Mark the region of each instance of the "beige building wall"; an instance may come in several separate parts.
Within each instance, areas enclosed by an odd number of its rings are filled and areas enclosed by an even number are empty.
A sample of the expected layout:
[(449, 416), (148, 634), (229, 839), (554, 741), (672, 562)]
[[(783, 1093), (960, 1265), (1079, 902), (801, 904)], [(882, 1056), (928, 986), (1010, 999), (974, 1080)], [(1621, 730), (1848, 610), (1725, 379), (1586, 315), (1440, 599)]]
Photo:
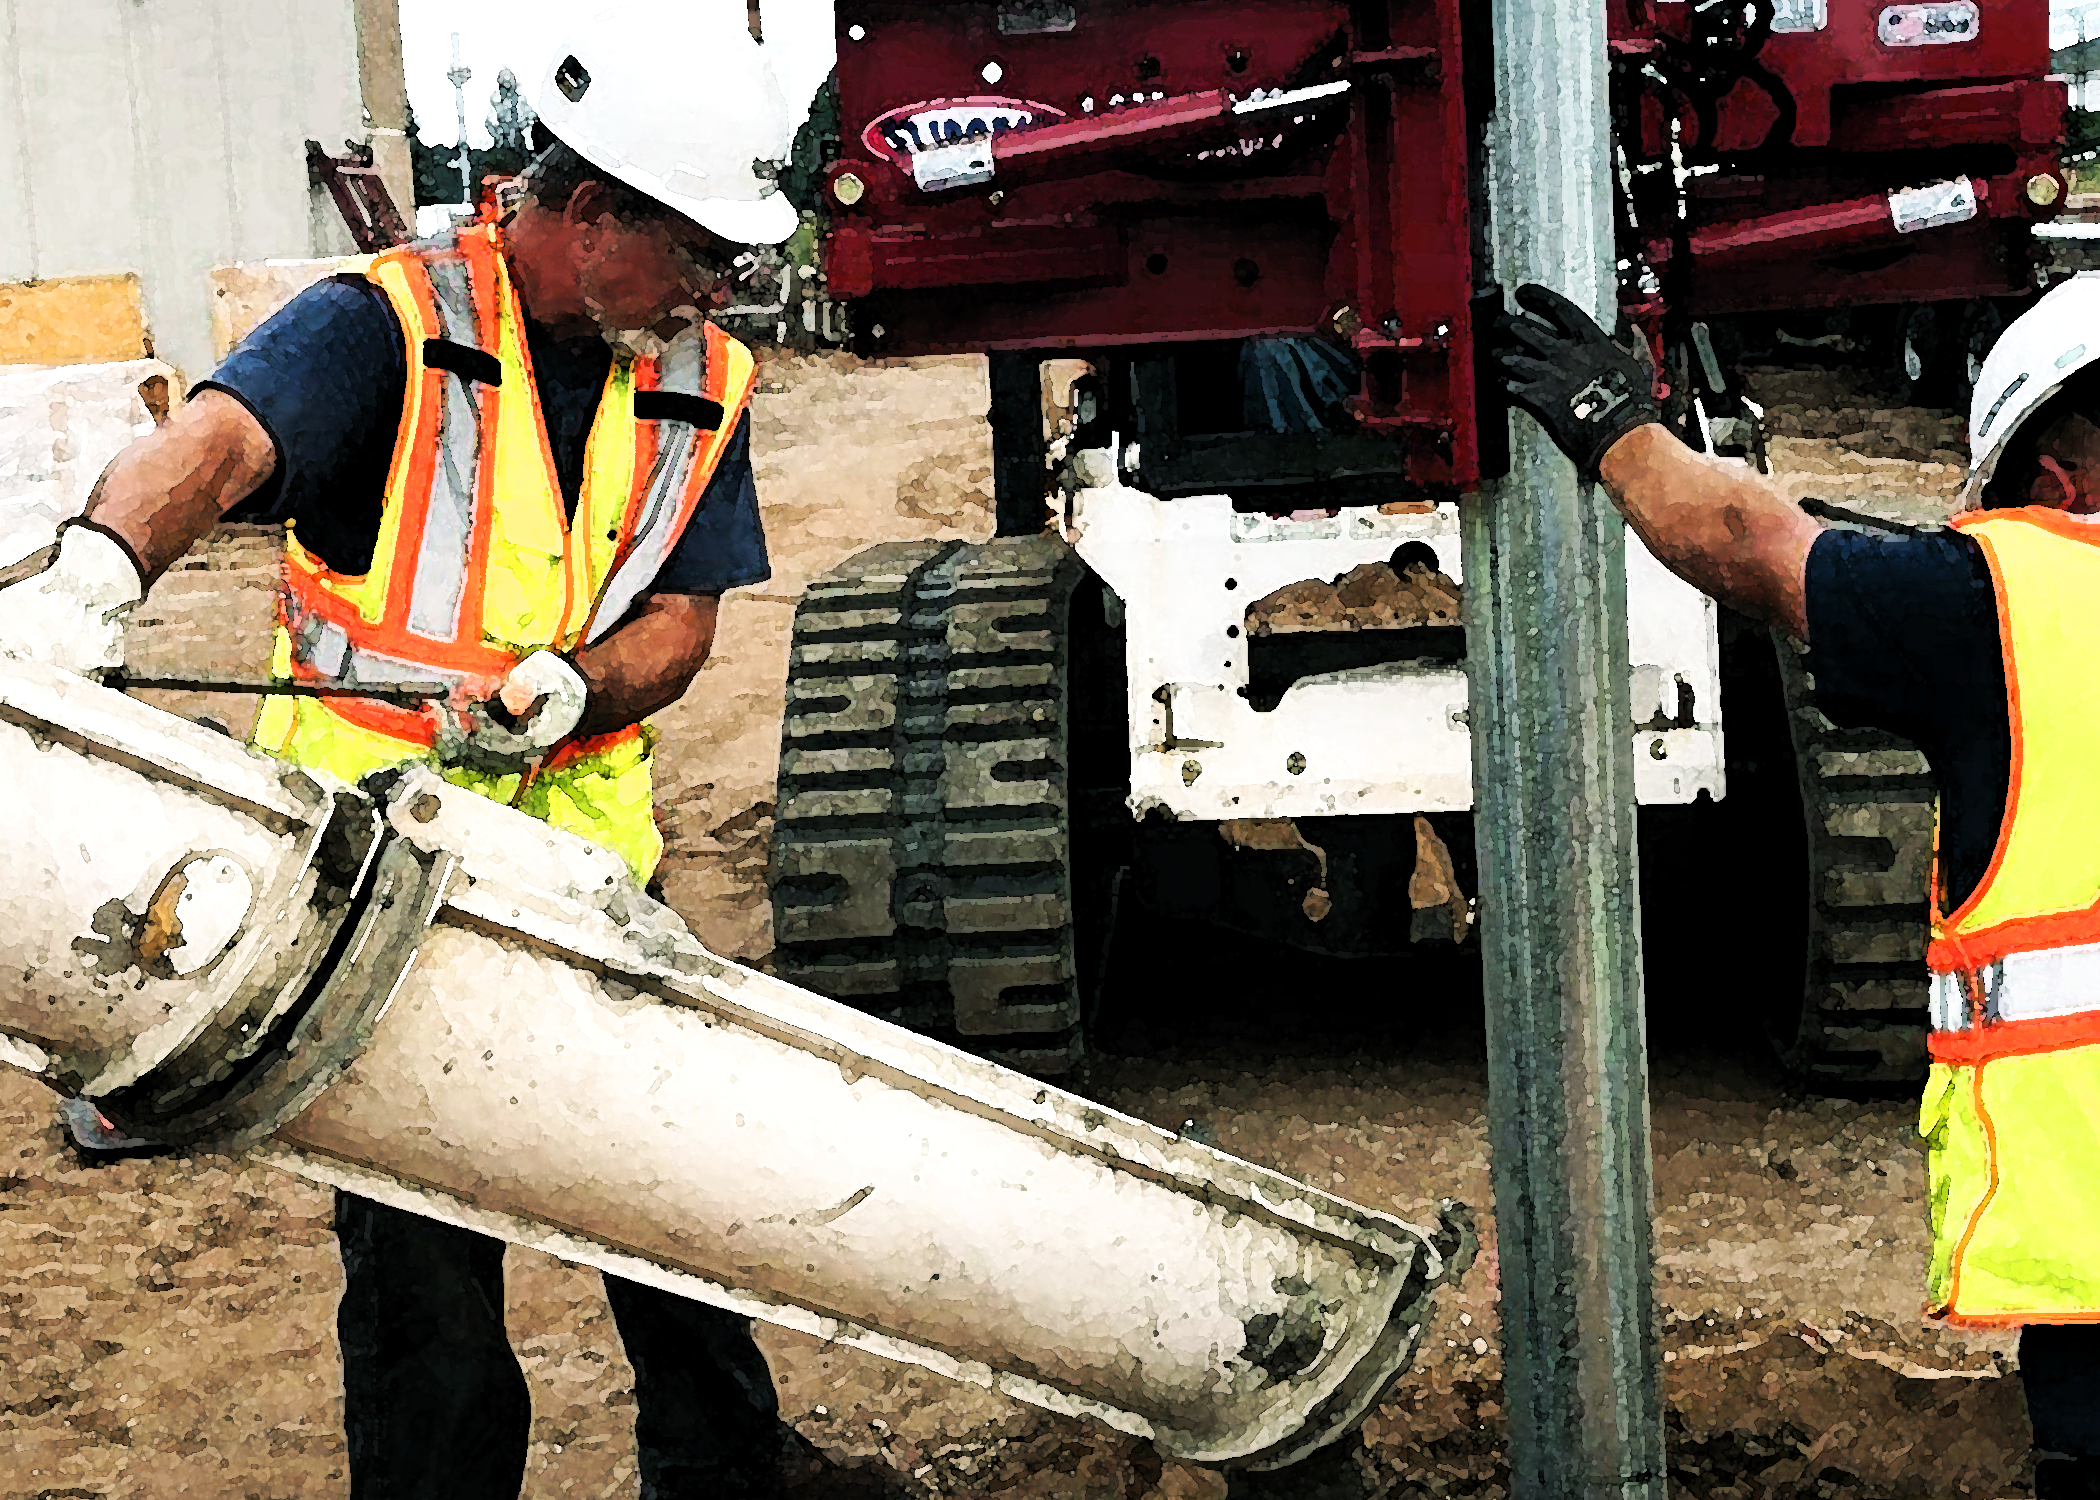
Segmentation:
[[(395, 0), (0, 0), (0, 284), (136, 273), (150, 349), (194, 381), (212, 364), (210, 267), (226, 262), (353, 253), (355, 248), (330, 195), (309, 185), (304, 142), (315, 139), (331, 152), (406, 123)], [(405, 213), (407, 138), (381, 135), (374, 142), (383, 166), (395, 156)], [(7, 313), (0, 309), (0, 363), (46, 363), (37, 349), (13, 347)]]

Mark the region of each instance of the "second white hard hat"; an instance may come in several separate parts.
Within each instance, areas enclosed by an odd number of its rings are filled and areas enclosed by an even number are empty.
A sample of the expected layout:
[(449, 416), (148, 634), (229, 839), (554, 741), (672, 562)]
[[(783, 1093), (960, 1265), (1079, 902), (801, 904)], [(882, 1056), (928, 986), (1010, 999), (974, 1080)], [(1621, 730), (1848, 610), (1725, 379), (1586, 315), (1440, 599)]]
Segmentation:
[(592, 17), (550, 59), (535, 107), (549, 131), (595, 166), (727, 240), (752, 245), (779, 243), (795, 232), (799, 214), (776, 183), (799, 124), (787, 104), (761, 47), (749, 34), (744, 6), (715, 0), (633, 0)]
[(1969, 427), (1971, 458), (1968, 492), (1972, 502), (1983, 493), (2017, 431), (2078, 372), (2100, 360), (2100, 273), (2082, 272), (2057, 285), (2005, 329), (1986, 356), (1975, 383)]

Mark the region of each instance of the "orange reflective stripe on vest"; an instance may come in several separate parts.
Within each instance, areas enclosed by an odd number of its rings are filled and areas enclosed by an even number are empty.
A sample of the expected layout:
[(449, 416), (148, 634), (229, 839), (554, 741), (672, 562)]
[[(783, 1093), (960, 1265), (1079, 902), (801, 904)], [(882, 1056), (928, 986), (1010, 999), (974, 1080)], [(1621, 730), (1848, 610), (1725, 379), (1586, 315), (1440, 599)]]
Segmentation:
[(2011, 773), (2000, 831), (1988, 869), (1974, 892), (1951, 914), (1935, 910), (1927, 958), (1932, 987), (1932, 1071), (1918, 1125), (1926, 1139), (1934, 1247), (1929, 1273), (1930, 1305), (1956, 1322), (1986, 1325), (2100, 1320), (2100, 845), (2100, 798), (2095, 792), (2091, 747), (2100, 736), (2100, 675), (2091, 670), (2090, 645), (2100, 624), (2100, 528), (2057, 512), (2030, 508), (1962, 516), (1954, 523), (1982, 547), (1996, 588), (2012, 741)]

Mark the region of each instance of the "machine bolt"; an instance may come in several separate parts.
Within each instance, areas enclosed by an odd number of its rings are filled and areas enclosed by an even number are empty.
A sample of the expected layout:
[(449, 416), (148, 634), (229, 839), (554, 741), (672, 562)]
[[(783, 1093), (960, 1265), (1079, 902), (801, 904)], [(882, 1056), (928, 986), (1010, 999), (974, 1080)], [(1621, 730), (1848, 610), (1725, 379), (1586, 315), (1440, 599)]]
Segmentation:
[(1286, 766), (1289, 774), (1296, 776), (1302, 774), (1306, 768), (1307, 761), (1303, 753), (1294, 751), (1287, 758)]
[(847, 170), (833, 179), (832, 188), (833, 194), (839, 203), (849, 207), (861, 201), (866, 192), (866, 183), (857, 175)]
[(2025, 184), (2025, 193), (2030, 202), (2039, 207), (2047, 207), (2056, 203), (2062, 191), (2061, 181), (2052, 173), (2037, 173), (2029, 178)]
[(1649, 750), (1651, 757), (1657, 760), (1663, 760), (1667, 758), (1668, 750), (1667, 744), (1663, 739), (1658, 737), (1652, 741)]

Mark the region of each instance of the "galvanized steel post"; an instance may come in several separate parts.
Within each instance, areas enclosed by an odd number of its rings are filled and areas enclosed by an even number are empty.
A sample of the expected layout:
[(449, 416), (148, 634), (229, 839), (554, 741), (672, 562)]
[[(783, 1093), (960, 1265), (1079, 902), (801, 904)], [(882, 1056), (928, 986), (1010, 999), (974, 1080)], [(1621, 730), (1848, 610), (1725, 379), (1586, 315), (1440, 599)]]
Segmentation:
[[(1490, 1108), (1512, 1492), (1515, 1497), (1655, 1497), (1666, 1492), (1652, 1267), (1652, 1191), (1640, 959), (1623, 524), (1604, 497), (1588, 489), (1534, 421), (1513, 417), (1510, 474), (1464, 510), (1465, 596), (1490, 1069)], [(1496, 278), (1507, 292), (1528, 280), (1550, 284), (1610, 323), (1615, 294), (1604, 0), (1493, 0), (1495, 102), (1489, 185)]]

